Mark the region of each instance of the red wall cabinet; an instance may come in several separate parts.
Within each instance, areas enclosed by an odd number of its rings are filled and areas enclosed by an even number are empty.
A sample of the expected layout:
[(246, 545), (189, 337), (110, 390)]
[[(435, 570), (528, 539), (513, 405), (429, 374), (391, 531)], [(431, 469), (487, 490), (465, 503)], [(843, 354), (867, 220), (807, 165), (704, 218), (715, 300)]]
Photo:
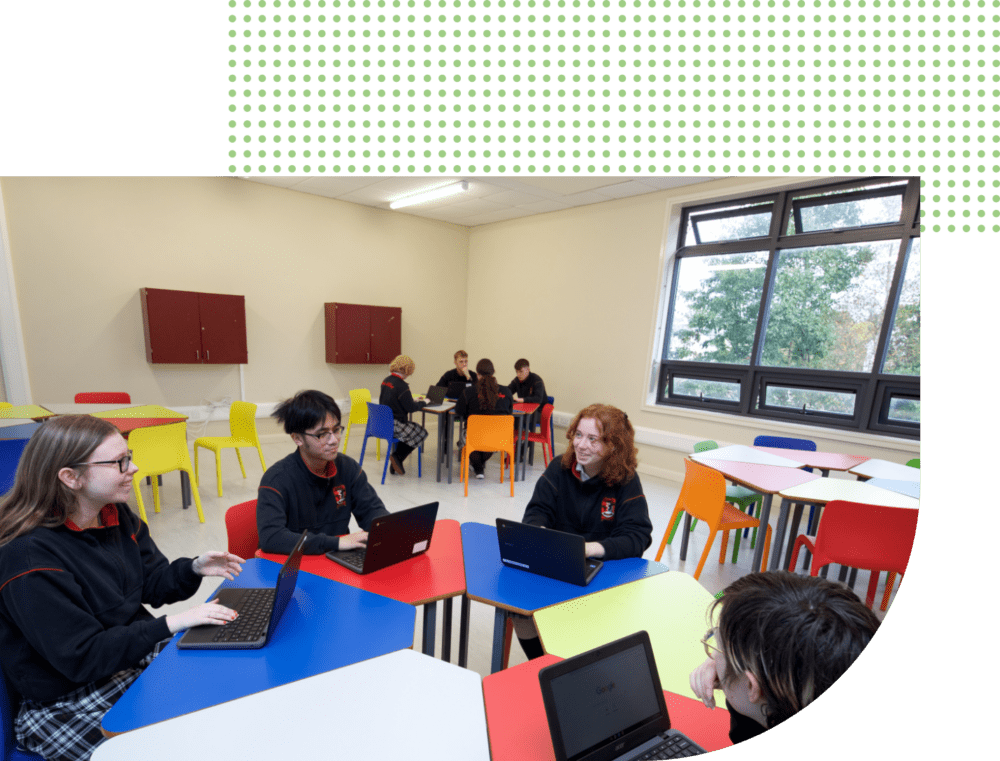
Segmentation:
[(248, 362), (244, 296), (143, 288), (140, 291), (147, 361), (151, 363), (213, 364), (243, 364)]
[(401, 353), (401, 308), (335, 303), (325, 303), (326, 359), (327, 363), (350, 364), (387, 364)]

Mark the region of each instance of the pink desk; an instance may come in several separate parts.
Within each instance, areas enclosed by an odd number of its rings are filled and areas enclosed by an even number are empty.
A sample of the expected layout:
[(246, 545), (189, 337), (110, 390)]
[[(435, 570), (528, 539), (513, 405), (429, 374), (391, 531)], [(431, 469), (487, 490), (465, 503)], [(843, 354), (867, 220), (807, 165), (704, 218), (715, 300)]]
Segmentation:
[[(554, 756), (537, 673), (544, 667), (563, 660), (557, 656), (545, 655), (539, 658), (488, 676), (483, 679), (483, 691), (492, 761), (554, 761)], [(672, 727), (684, 733), (707, 750), (711, 751), (732, 745), (728, 736), (729, 726), (729, 714), (724, 708), (709, 709), (699, 701), (664, 690)]]
[(825, 452), (813, 452), (783, 448), (767, 447), (754, 447), (754, 449), (801, 461), (805, 467), (819, 468), (823, 475), (827, 476), (831, 470), (838, 471), (847, 471), (867, 461), (869, 458), (865, 456)]
[[(762, 528), (768, 524), (773, 495), (783, 490), (819, 479), (820, 475), (793, 468), (771, 465), (763, 465), (712, 459), (706, 456), (712, 452), (707, 452), (698, 457), (699, 462), (720, 472), (728, 479), (753, 490), (763, 495), (759, 518)], [(772, 542), (770, 564), (771, 571), (777, 569), (781, 552), (780, 540), (783, 535), (788, 513), (788, 503), (783, 500), (776, 529)], [(753, 562), (750, 568), (759, 569), (762, 559), (764, 542), (758, 541), (755, 549)], [(686, 558), (688, 528), (690, 517), (686, 515), (682, 541), (681, 560)]]
[[(302, 557), (301, 570), (402, 602), (424, 607), (422, 652), (433, 657), (436, 617), (436, 604), (439, 599), (444, 601), (442, 659), (450, 662), (452, 613), (452, 602), (454, 597), (465, 594), (466, 585), (460, 526), (456, 520), (437, 520), (428, 552), (416, 558), (366, 575), (357, 574), (331, 561), (323, 555), (306, 555)], [(469, 614), (468, 599), (463, 597), (460, 626), (459, 665), (464, 666), (467, 661)], [(258, 550), (256, 556), (283, 564), (287, 556), (267, 553)]]

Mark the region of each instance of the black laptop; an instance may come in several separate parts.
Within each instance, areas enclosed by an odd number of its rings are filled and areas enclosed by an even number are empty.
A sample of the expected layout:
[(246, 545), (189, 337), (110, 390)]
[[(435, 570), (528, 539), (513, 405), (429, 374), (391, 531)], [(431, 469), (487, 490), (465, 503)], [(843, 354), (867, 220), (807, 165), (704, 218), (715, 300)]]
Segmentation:
[(588, 585), (603, 565), (603, 561), (585, 557), (585, 541), (582, 536), (499, 518), (496, 521), (501, 561), (505, 565), (581, 586)]
[(238, 612), (238, 617), (230, 623), (222, 625), (203, 625), (188, 629), (176, 644), (179, 649), (259, 649), (265, 645), (287, 606), (294, 592), (307, 533), (304, 531), (280, 570), (275, 588), (220, 588), (216, 594), (219, 603)]
[(648, 634), (642, 631), (544, 668), (538, 674), (556, 761), (635, 761), (650, 759), (670, 759), (702, 754), (707, 751), (676, 730), (672, 729)]
[(429, 386), (426, 396), (428, 402), (433, 406), (441, 405), (445, 400), (448, 388), (440, 386)]
[(367, 574), (401, 562), (425, 553), (430, 546), (438, 508), (438, 501), (376, 518), (368, 530), (367, 548), (325, 553), (327, 558), (359, 574)]
[(446, 398), (450, 400), (458, 400), (464, 392), (466, 388), (473, 385), (470, 381), (453, 381), (448, 384)]

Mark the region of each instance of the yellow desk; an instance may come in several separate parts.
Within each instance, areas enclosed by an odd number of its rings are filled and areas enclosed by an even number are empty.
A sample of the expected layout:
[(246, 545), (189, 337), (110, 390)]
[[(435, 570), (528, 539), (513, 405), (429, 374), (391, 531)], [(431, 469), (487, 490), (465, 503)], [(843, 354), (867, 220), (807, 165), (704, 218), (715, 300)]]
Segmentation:
[(38, 405), (20, 405), (16, 406), (0, 408), (0, 418), (11, 419), (34, 420), (40, 420), (52, 416), (54, 413)]
[[(691, 576), (679, 571), (672, 571), (625, 584), (536, 611), (534, 620), (546, 653), (568, 658), (642, 629), (649, 633), (663, 689), (689, 697), (696, 698), (689, 685), (689, 674), (708, 657), (700, 641), (711, 626), (707, 611), (715, 598)], [(721, 693), (717, 693), (718, 706), (725, 705)]]
[(108, 409), (92, 413), (94, 417), (105, 418), (133, 418), (156, 419), (175, 419), (186, 420), (187, 416), (159, 405), (150, 404), (138, 406), (121, 407), (114, 409)]

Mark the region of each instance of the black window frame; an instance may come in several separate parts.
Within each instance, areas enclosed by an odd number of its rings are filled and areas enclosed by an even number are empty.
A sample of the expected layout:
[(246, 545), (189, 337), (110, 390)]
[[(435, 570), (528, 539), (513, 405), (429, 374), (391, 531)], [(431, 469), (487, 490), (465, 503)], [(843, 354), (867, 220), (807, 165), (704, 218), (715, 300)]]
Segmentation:
[[(676, 253), (670, 258), (671, 276), (654, 402), (660, 406), (708, 410), (750, 417), (919, 439), (921, 424), (888, 419), (889, 405), (897, 398), (920, 400), (920, 377), (883, 372), (913, 240), (920, 238), (920, 177), (873, 177), (838, 181), (684, 206), (681, 210)], [(873, 242), (884, 240), (900, 240), (871, 372), (826, 371), (766, 366), (760, 363), (779, 257), (782, 250), (837, 244)], [(672, 334), (680, 263), (686, 258), (750, 252), (768, 250), (768, 258), (750, 362), (744, 365), (666, 358)], [(804, 206), (831, 202), (838, 196), (827, 196), (827, 200), (803, 197), (832, 191), (843, 192), (840, 198), (852, 199), (899, 194), (897, 189), (883, 187), (887, 182), (904, 183), (900, 221), (832, 230), (787, 233), (794, 214)], [(712, 209), (729, 209), (735, 205), (758, 207), (772, 203), (770, 235), (705, 244), (686, 240), (691, 215), (713, 218)], [(770, 384), (855, 394), (854, 414), (848, 415), (765, 405), (765, 393)], [(678, 377), (740, 384), (740, 401), (736, 403), (674, 393), (673, 380)]]

